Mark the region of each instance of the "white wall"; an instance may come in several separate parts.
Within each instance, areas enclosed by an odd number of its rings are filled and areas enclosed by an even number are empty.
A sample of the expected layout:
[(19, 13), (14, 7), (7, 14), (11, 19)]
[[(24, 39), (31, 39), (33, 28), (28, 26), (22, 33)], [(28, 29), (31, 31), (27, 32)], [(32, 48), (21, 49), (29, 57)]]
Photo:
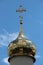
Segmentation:
[(13, 57), (10, 61), (10, 65), (33, 65), (33, 59), (29, 57), (24, 56), (21, 56), (17, 57)]

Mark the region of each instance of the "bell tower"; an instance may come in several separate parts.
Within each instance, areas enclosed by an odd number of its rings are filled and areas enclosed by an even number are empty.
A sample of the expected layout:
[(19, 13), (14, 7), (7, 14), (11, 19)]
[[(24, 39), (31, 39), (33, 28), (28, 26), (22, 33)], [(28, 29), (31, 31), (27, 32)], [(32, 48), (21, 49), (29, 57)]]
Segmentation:
[(27, 11), (21, 7), (23, 6), (21, 5), (20, 4), (20, 9), (16, 10), (16, 12), (20, 12), (20, 17), (19, 15), (20, 19), (20, 30), (19, 34), (17, 38), (11, 42), (10, 43), (8, 46), (8, 51), (9, 57), (8, 61), (10, 64), (11, 65), (34, 65), (32, 64), (36, 61), (35, 60), (36, 49), (33, 43), (31, 42), (33, 41), (28, 40), (25, 36), (22, 29), (23, 20), (22, 13)]

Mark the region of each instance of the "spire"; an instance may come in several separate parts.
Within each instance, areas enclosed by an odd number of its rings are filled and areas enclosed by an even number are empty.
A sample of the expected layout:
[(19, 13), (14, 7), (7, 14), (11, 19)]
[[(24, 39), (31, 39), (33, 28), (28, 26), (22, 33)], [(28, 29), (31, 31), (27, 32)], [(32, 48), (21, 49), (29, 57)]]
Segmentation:
[[(9, 61), (11, 65), (12, 65), (12, 60), (14, 61), (13, 64), (15, 61), (14, 60), (16, 56), (28, 56), (31, 61), (33, 59), (32, 63), (35, 62), (35, 58), (34, 57), (36, 53), (36, 49), (34, 45), (33, 46), (32, 41), (28, 40), (24, 35), (22, 31), (22, 27), (23, 21), (22, 23), (23, 16), (22, 18), (22, 13), (26, 11), (26, 10), (22, 8), (22, 5), (20, 5), (20, 9), (18, 10), (16, 10), (16, 12), (20, 12), (20, 17), (19, 15), (20, 19), (20, 32), (17, 38), (10, 43), (8, 47), (8, 51), (9, 57), (8, 61)], [(31, 58), (32, 58), (32, 59), (31, 60)], [(18, 58), (18, 60), (19, 60), (19, 59)], [(18, 61), (17, 60), (17, 62), (18, 62)], [(29, 61), (29, 63), (30, 63), (30, 62)]]
[(21, 5), (20, 4), (20, 9), (19, 9), (15, 11), (20, 13), (20, 17), (19, 15), (20, 19), (20, 33), (22, 33), (22, 23), (23, 25), (22, 18), (23, 20), (22, 13), (27, 11), (21, 7), (23, 6)]

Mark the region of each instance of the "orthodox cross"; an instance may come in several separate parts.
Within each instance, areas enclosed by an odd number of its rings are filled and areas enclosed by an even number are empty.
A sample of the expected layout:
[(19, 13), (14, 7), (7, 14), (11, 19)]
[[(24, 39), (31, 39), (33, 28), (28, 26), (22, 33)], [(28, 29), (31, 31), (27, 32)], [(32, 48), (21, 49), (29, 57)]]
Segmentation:
[(16, 12), (20, 12), (20, 17), (19, 15), (20, 19), (20, 32), (22, 32), (22, 23), (23, 25), (22, 18), (23, 20), (22, 13), (25, 12), (27, 11), (21, 7), (23, 6), (21, 5), (20, 5), (20, 9), (16, 10)]

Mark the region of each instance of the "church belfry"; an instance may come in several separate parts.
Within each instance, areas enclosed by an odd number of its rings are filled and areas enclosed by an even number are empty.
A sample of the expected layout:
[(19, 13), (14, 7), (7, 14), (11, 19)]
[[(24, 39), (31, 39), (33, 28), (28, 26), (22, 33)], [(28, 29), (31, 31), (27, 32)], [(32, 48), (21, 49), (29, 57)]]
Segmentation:
[(22, 13), (27, 11), (21, 7), (23, 6), (21, 5), (20, 4), (20, 9), (16, 10), (16, 12), (20, 12), (20, 17), (19, 15), (20, 19), (20, 30), (19, 34), (17, 38), (11, 42), (10, 43), (8, 46), (8, 51), (9, 57), (8, 61), (10, 64), (11, 65), (34, 65), (32, 64), (36, 61), (35, 60), (36, 49), (33, 43), (31, 42), (33, 41), (28, 40), (23, 33), (22, 27), (23, 21)]

